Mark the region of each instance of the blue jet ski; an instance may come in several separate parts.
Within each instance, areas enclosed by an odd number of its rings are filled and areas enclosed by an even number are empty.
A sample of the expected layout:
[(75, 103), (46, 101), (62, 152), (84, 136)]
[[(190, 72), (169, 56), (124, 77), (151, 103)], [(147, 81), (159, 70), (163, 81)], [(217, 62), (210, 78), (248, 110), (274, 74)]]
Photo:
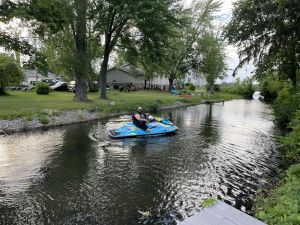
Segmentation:
[(109, 130), (108, 133), (110, 137), (116, 139), (133, 137), (146, 136), (156, 136), (164, 135), (176, 132), (178, 129), (173, 123), (166, 119), (160, 118), (159, 119), (155, 118), (157, 119), (147, 124), (150, 131), (148, 132), (136, 126), (131, 122), (128, 122), (120, 128), (118, 129), (113, 130)]

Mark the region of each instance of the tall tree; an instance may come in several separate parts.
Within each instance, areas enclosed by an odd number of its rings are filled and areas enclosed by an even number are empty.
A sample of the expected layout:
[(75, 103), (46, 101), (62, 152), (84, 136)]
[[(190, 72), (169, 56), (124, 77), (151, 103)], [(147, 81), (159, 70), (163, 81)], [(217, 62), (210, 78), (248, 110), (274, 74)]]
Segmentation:
[(9, 56), (5, 54), (0, 54), (0, 95), (4, 94), (4, 88), (9, 85), (18, 85), (21, 81), (23, 78), (23, 73), (20, 67), (13, 57)]
[[(70, 27), (66, 27), (66, 28), (48, 38), (44, 43), (44, 47), (42, 49), (42, 53), (47, 57), (47, 61), (49, 68), (49, 70), (55, 73), (60, 74), (69, 79), (75, 79), (75, 73), (74, 68), (78, 65), (75, 52), (76, 52), (76, 47), (75, 45), (73, 33)], [(97, 41), (93, 36), (90, 26), (88, 25), (87, 37), (86, 58), (86, 79), (91, 80), (97, 79), (97, 75), (95, 69), (96, 60), (102, 57), (102, 49), (99, 45)], [(92, 23), (89, 19), (88, 24)]]
[(130, 48), (135, 50), (138, 53), (142, 51), (147, 51), (151, 49), (153, 54), (158, 54), (161, 52), (156, 50), (160, 48), (171, 33), (169, 28), (172, 24), (177, 22), (173, 15), (173, 9), (176, 8), (175, 0), (156, 0), (138, 1), (132, 0), (114, 1), (105, 0), (95, 2), (92, 14), (97, 15), (97, 23), (95, 23), (95, 29), (99, 34), (100, 43), (103, 43), (104, 53), (99, 76), (98, 83), (101, 88), (101, 98), (106, 99), (107, 97), (106, 92), (107, 70), (109, 59), (111, 52), (117, 48), (121, 48), (125, 50)]
[[(71, 36), (70, 43), (74, 45), (72, 54), (73, 62), (72, 67), (76, 81), (76, 89), (75, 100), (82, 101), (87, 101), (86, 87), (87, 59), (86, 51), (87, 45), (87, 17), (89, 0), (74, 0), (70, 1), (66, 0), (32, 0), (16, 1), (4, 0), (0, 6), (0, 15), (1, 21), (7, 22), (14, 18), (21, 18), (27, 21), (31, 26), (34, 34), (39, 35), (41, 40), (45, 40), (54, 35), (65, 30), (70, 30), (72, 35)], [(2, 38), (8, 46), (12, 48), (16, 45), (28, 47), (23, 43), (11, 37), (6, 37), (6, 39)], [(0, 45), (1, 43), (1, 33), (0, 35)], [(35, 48), (35, 52), (39, 51)]]
[(74, 22), (70, 21), (70, 23), (76, 48), (76, 52), (75, 52), (78, 64), (74, 68), (76, 80), (76, 84), (75, 89), (76, 91), (75, 96), (75, 100), (83, 101), (87, 101), (86, 87), (86, 83), (87, 61), (86, 53), (87, 41), (87, 16), (88, 0), (74, 0)]
[(173, 27), (175, 35), (169, 37), (167, 45), (164, 54), (163, 59), (159, 62), (160, 68), (159, 72), (169, 79), (169, 89), (171, 89), (175, 80), (183, 78), (189, 70), (196, 70), (200, 68), (203, 64), (203, 59), (201, 55), (202, 48), (199, 42), (203, 36), (207, 31), (211, 30), (213, 26), (212, 22), (214, 17), (213, 18), (213, 13), (218, 10), (220, 6), (220, 2), (213, 0), (209, 0), (205, 1), (194, 1), (190, 10), (185, 10), (178, 14), (179, 20), (183, 21), (180, 27)]
[(201, 67), (199, 67), (198, 71), (203, 74), (206, 80), (208, 85), (208, 89), (211, 93), (213, 92), (213, 88), (217, 79), (223, 79), (225, 76), (225, 67), (226, 69), (225, 61), (225, 57), (223, 45), (222, 40), (212, 33), (207, 33), (207, 34), (203, 36), (199, 43), (201, 50), (202, 58), (203, 62)]
[(290, 0), (271, 0), (267, 1), (253, 0), (241, 0), (235, 3), (232, 18), (225, 31), (225, 35), (230, 43), (239, 48), (240, 63), (234, 71), (233, 75), (235, 75), (236, 71), (252, 59), (258, 68), (257, 73), (261, 75), (268, 70), (275, 68), (283, 78), (290, 79), (295, 88), (297, 85), (297, 74), (300, 64), (300, 31), (299, 27), (300, 21), (300, 1)]
[[(27, 42), (19, 39), (5, 30), (0, 29), (0, 46), (7, 50), (8, 51), (13, 51), (11, 50), (22, 52), (20, 53), (31, 55), (29, 54), (33, 54), (33, 50), (31, 45)], [(2, 0), (0, 4), (0, 22), (3, 23), (8, 23), (17, 15), (18, 9), (18, 4), (8, 0)]]

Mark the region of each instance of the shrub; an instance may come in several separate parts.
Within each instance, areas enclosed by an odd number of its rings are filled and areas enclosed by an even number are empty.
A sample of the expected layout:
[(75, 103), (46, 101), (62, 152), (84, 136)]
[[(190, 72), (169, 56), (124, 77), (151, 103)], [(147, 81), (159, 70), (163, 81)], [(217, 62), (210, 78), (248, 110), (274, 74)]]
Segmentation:
[(220, 92), (220, 85), (219, 84), (215, 84), (213, 88), (214, 91), (216, 92)]
[(228, 84), (224, 86), (223, 87), (223, 92), (230, 93), (234, 94), (241, 95), (245, 98), (250, 99), (252, 98), (254, 91), (254, 89), (252, 83), (252, 79), (248, 78), (247, 78), (241, 82), (240, 83), (240, 79), (236, 79), (238, 80), (233, 84)]
[(188, 87), (188, 90), (193, 91), (197, 90), (196, 89), (195, 84), (194, 86), (191, 82)]
[(44, 124), (49, 124), (50, 120), (47, 115), (41, 115), (39, 116), (39, 120), (42, 124), (46, 125)]
[(299, 109), (300, 109), (300, 92), (296, 93), (292, 93), (292, 89), (290, 86), (286, 86), (278, 93), (278, 97), (275, 102), (274, 107), (275, 121), (278, 127), (285, 129), (287, 128), (290, 122), (291, 122), (295, 112)]
[(266, 101), (272, 101), (276, 99), (280, 90), (284, 87), (283, 86), (282, 82), (279, 81), (278, 78), (271, 77), (269, 76), (260, 82), (259, 88), (261, 93)]
[(285, 136), (279, 140), (281, 140), (281, 149), (283, 153), (285, 159), (288, 164), (291, 164), (296, 162), (300, 163), (300, 110), (298, 110), (295, 114), (295, 116), (290, 124), (290, 128), (293, 130)]
[(206, 85), (206, 91), (209, 92), (220, 92), (220, 85), (219, 84), (215, 84), (212, 86), (212, 90), (211, 87), (208, 85)]
[(42, 95), (48, 95), (50, 91), (49, 85), (45, 83), (41, 82), (38, 82), (36, 86), (36, 93)]
[(252, 99), (252, 98), (254, 91), (253, 85), (252, 83), (252, 79), (248, 78), (244, 80), (241, 85), (241, 93), (239, 93), (245, 97), (245, 98)]
[(9, 86), (10, 85), (16, 85), (20, 83), (22, 81), (23, 77), (23, 73), (20, 67), (13, 57), (10, 56), (2, 53), (1, 55), (0, 53), (0, 95), (4, 94), (5, 87)]
[(255, 207), (256, 213), (256, 217), (264, 221), (270, 225), (296, 225), (300, 224), (300, 216), (299, 212), (300, 202), (300, 164), (292, 166), (288, 169), (284, 184), (283, 182), (279, 187), (272, 191), (267, 193), (267, 197), (263, 194), (259, 195), (256, 199)]

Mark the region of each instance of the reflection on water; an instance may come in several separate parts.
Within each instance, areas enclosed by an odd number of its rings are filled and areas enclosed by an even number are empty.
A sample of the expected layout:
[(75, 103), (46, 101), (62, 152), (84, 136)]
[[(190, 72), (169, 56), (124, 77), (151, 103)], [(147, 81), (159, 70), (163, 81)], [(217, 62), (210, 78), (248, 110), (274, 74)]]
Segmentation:
[(200, 209), (200, 201), (212, 195), (248, 213), (252, 205), (252, 199), (257, 189), (278, 181), (277, 169), (280, 162), (280, 157), (276, 150), (276, 144), (273, 137), (274, 130), (269, 108), (257, 101), (236, 100), (223, 104), (203, 105), (163, 113), (165, 117), (171, 118), (180, 129), (176, 135), (158, 137), (112, 140), (107, 137), (106, 131), (120, 126), (131, 118), (125, 117), (113, 119), (105, 123), (95, 123), (77, 125), (43, 132), (0, 137), (0, 224), (140, 224), (162, 223), (175, 224), (175, 220), (188, 216)]

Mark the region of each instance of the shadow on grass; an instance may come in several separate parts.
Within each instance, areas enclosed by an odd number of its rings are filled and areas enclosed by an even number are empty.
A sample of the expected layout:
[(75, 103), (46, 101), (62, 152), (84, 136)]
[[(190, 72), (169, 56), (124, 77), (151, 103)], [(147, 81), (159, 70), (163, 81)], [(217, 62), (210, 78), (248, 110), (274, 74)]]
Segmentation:
[(0, 96), (12, 96), (10, 94), (4, 91), (0, 91)]

